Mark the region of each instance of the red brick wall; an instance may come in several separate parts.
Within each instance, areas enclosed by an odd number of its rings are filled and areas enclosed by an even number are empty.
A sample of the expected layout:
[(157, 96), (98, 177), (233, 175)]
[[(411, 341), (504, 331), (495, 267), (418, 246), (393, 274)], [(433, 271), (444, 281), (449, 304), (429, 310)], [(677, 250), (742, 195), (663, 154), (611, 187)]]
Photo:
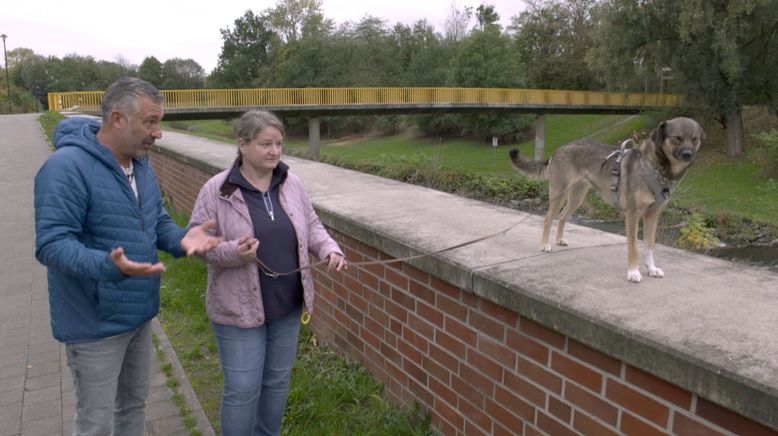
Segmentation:
[[(395, 401), (409, 408), (417, 402), (431, 417), (434, 428), (446, 435), (583, 434), (587, 435), (642, 434), (712, 435), (719, 434), (778, 434), (772, 430), (683, 389), (600, 352), (518, 314), (450, 284), (408, 264), (396, 263), (383, 266), (351, 267), (343, 274), (330, 275), (318, 270), (314, 271), (317, 293), (312, 326), (317, 335), (341, 353), (357, 358), (386, 388), (386, 393)], [(200, 187), (210, 173), (156, 153), (151, 159), (163, 190), (180, 211), (190, 211)], [(351, 262), (392, 259), (388, 255), (343, 234), (330, 230)]]
[(193, 166), (189, 164), (159, 153), (150, 153), (150, 159), (163, 194), (167, 200), (171, 202), (176, 211), (191, 213), (201, 187), (217, 170), (208, 171)]
[[(771, 434), (775, 432), (623, 362), (616, 360), (566, 336), (406, 264), (349, 268), (345, 274), (331, 277), (320, 271), (316, 271), (317, 301), (313, 324), (317, 333), (340, 352), (353, 356), (369, 369), (395, 400), (408, 407), (417, 402), (431, 414), (433, 426), (444, 434), (505, 435), (544, 433), (558, 435), (582, 433), (589, 435), (618, 434), (725, 434), (729, 431), (740, 434)], [(392, 259), (373, 248), (342, 234), (331, 231), (352, 262)]]

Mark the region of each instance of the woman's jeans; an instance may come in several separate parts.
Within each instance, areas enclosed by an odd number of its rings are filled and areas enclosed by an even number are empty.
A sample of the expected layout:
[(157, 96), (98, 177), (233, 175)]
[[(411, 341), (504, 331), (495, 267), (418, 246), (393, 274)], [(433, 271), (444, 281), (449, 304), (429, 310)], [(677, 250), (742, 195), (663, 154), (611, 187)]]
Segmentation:
[(145, 404), (149, 391), (149, 376), (152, 350), (151, 333), (151, 321), (147, 321), (135, 330), (114, 336), (90, 342), (68, 343), (65, 346), (67, 362), (72, 374), (76, 401), (73, 435), (103, 435), (142, 436), (145, 428)]
[(224, 386), (221, 410), (221, 435), (226, 436), (269, 435), (279, 435), (283, 416), (288, 396), (291, 371), (295, 361), (300, 325), (301, 307), (284, 317), (255, 328), (242, 328), (212, 323), (214, 334), (218, 345), (224, 378)]

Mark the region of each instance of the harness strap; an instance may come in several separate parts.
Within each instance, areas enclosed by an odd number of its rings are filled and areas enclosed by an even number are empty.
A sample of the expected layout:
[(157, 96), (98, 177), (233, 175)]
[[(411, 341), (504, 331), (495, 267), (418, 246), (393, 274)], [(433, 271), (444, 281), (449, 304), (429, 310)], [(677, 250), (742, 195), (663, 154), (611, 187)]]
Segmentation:
[[(621, 143), (621, 145), (619, 149), (613, 151), (606, 159), (611, 161), (611, 182), (610, 189), (613, 194), (613, 202), (618, 208), (619, 202), (618, 186), (620, 177), (620, 166), (623, 158), (636, 144), (632, 139), (627, 139)], [(614, 157), (615, 155), (615, 159), (611, 159)]]
[(655, 170), (646, 165), (642, 159), (640, 163), (641, 167), (641, 174), (645, 182), (654, 195), (655, 200), (654, 205), (660, 205), (669, 200), (671, 194), (669, 186), (665, 177), (662, 177), (664, 183), (659, 180), (659, 176)]

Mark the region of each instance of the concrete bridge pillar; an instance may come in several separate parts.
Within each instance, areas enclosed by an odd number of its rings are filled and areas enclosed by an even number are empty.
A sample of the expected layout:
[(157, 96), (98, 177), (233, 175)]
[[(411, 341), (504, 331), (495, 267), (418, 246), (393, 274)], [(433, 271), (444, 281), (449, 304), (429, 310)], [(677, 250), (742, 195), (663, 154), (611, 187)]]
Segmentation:
[(535, 160), (543, 160), (544, 155), (545, 135), (545, 115), (540, 114), (535, 121)]
[(309, 151), (311, 159), (315, 161), (320, 161), (320, 121), (318, 117), (313, 117), (308, 119), (309, 147)]

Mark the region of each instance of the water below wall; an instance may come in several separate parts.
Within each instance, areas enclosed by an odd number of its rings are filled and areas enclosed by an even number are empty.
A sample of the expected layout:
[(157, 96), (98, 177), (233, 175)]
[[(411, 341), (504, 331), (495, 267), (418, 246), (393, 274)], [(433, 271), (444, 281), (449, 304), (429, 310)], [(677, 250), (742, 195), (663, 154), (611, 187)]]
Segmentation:
[[(763, 267), (778, 273), (778, 246), (774, 245), (767, 246), (761, 245), (753, 245), (751, 246), (725, 246), (709, 250), (704, 254), (735, 262), (739, 262), (759, 267)], [(570, 221), (576, 224), (622, 235), (624, 235), (624, 225), (623, 221), (609, 221), (575, 218)], [(673, 243), (680, 235), (678, 229), (662, 229), (657, 237), (658, 242), (667, 245), (673, 245)]]

